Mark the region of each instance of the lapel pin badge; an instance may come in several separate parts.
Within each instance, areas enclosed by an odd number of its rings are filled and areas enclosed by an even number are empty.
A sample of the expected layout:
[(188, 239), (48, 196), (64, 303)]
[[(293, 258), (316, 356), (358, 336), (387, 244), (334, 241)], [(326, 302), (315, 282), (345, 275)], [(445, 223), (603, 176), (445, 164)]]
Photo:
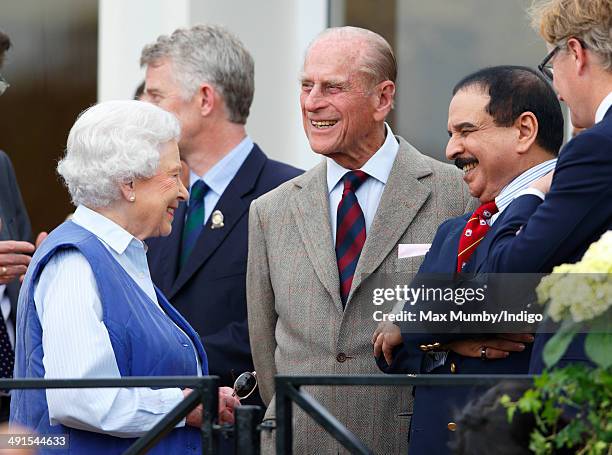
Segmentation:
[(218, 229), (224, 227), (224, 216), (220, 210), (216, 210), (212, 213), (211, 218), (211, 229)]

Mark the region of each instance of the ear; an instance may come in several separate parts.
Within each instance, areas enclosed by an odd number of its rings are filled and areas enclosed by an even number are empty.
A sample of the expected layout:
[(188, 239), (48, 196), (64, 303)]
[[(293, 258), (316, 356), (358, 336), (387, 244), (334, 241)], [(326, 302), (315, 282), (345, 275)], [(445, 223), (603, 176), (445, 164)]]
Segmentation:
[(376, 97), (376, 109), (374, 117), (376, 121), (383, 121), (394, 107), (395, 85), (392, 81), (387, 80), (378, 84), (374, 89)]
[(522, 154), (528, 152), (535, 141), (539, 130), (539, 125), (536, 116), (531, 112), (528, 111), (523, 113), (515, 120), (514, 125), (518, 133), (517, 142), (517, 151)]
[(133, 202), (132, 198), (135, 197), (135, 181), (131, 180), (121, 183), (120, 184), (120, 191), (123, 199), (128, 202)]
[(208, 116), (213, 110), (215, 106), (217, 101), (216, 97), (216, 92), (213, 86), (209, 84), (202, 84), (198, 91), (198, 98), (199, 108), (202, 116)]
[(574, 58), (574, 63), (577, 71), (580, 76), (583, 73), (587, 65), (587, 61), (588, 57), (587, 51), (579, 40), (575, 38), (570, 38), (567, 42), (568, 53)]

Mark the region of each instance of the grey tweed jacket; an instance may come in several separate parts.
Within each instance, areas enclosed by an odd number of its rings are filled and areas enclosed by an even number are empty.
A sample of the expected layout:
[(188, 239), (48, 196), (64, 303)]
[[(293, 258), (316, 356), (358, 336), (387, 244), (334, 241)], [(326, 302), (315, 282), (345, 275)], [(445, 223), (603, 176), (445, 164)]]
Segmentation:
[[(325, 162), (255, 200), (251, 205), (249, 220), (249, 247), (247, 277), (247, 299), (250, 341), (262, 397), (268, 406), (266, 418), (274, 417), (274, 375), (353, 374), (381, 374), (374, 360), (371, 338), (377, 324), (372, 317), (373, 311), (372, 296), (365, 286), (373, 273), (402, 273), (411, 280), (421, 263), (422, 257), (398, 259), (398, 243), (430, 243), (439, 225), (448, 218), (462, 214), (472, 202), (459, 170), (423, 155), (402, 138), (397, 136), (400, 147), (359, 260), (345, 310), (341, 303), (335, 250), (329, 218), (329, 204)], [(304, 388), (377, 454), (406, 454), (409, 419), (397, 415), (412, 408), (412, 397), (410, 388), (365, 386), (355, 387), (328, 386)], [(304, 413), (296, 410), (294, 414), (294, 450), (296, 454), (329, 454), (344, 453), (342, 447)], [(273, 452), (273, 441), (269, 435), (263, 443), (264, 452)]]

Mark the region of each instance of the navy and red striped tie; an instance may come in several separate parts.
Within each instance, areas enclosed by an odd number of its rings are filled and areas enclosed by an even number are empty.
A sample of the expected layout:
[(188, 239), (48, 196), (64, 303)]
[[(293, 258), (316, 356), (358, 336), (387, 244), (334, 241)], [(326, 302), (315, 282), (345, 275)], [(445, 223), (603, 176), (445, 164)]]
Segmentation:
[(360, 186), (367, 180), (368, 176), (365, 172), (358, 170), (346, 173), (343, 178), (344, 187), (341, 200), (338, 206), (337, 213), (336, 248), (336, 253), (339, 272), (341, 299), (344, 307), (348, 298), (357, 264), (366, 239), (365, 218), (355, 193)]

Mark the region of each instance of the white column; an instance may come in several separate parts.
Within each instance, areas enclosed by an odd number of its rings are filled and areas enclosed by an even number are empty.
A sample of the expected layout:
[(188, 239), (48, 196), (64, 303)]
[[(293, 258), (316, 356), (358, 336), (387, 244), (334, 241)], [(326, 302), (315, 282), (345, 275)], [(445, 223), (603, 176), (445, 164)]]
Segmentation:
[(298, 80), (306, 47), (315, 36), (327, 26), (327, 0), (268, 0), (264, 1), (236, 0), (222, 2), (218, 0), (191, 0), (190, 24), (213, 23), (224, 25), (241, 39), (255, 60), (255, 97), (247, 125), (248, 132), (264, 151), (270, 157), (307, 169), (318, 163), (320, 158), (311, 151), (303, 130), (299, 102), (299, 85)]
[(264, 1), (237, 0), (99, 0), (99, 45), (98, 100), (131, 98), (136, 87), (144, 79), (144, 73), (139, 67), (140, 52), (144, 45), (155, 40), (159, 34), (170, 34), (175, 28), (203, 23), (214, 23), (223, 25), (239, 36), (255, 59), (255, 96), (247, 127), (248, 132), (270, 157), (307, 169), (318, 163), (320, 158), (311, 151), (303, 131), (299, 101), (299, 76), (306, 47), (315, 36), (327, 26), (327, 0), (268, 0)]
[(139, 68), (140, 53), (144, 45), (153, 41), (161, 34), (171, 33), (175, 29), (189, 24), (189, 0), (99, 0), (98, 101), (113, 99), (131, 99), (136, 88), (144, 78), (144, 71)]

